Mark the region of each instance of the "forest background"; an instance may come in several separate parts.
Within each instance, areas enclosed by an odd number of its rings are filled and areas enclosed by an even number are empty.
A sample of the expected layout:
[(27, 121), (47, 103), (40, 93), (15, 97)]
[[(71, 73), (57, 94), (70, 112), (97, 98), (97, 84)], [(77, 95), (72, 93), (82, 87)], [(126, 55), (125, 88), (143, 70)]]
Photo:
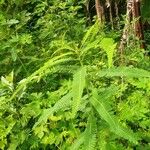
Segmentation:
[(150, 50), (150, 0), (79, 0), (8, 0), (0, 0), (0, 74), (1, 78), (0, 85), (0, 149), (5, 150), (27, 150), (31, 149), (36, 150), (89, 150), (150, 150), (150, 60), (149, 56)]

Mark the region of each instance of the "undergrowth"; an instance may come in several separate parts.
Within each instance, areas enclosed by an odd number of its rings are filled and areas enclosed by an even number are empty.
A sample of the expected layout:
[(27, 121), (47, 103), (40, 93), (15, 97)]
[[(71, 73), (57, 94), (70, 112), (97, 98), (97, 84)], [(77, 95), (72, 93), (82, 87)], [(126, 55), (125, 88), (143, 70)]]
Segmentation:
[[(0, 64), (1, 70), (0, 95), (0, 149), (15, 150), (41, 149), (62, 150), (124, 150), (141, 149), (145, 150), (150, 148), (150, 131), (149, 127), (150, 121), (150, 104), (149, 100), (150, 96), (150, 81), (149, 58), (145, 56), (145, 52), (139, 48), (138, 44), (127, 48), (122, 56), (124, 61), (121, 65), (117, 49), (117, 43), (116, 39), (105, 33), (103, 27), (99, 27), (98, 21), (93, 26), (84, 28), (84, 18), (77, 24), (77, 19), (71, 17), (76, 17), (76, 12), (80, 10), (80, 7), (68, 7), (69, 3), (68, 4), (55, 1), (51, 7), (51, 9), (47, 9), (47, 3), (33, 2), (35, 6), (34, 13), (30, 14), (24, 11), (19, 14), (11, 14), (19, 18), (11, 19), (6, 18), (6, 12), (1, 14), (2, 27), (8, 27), (4, 34), (5, 28), (0, 29), (5, 36), (1, 36), (1, 60)], [(22, 30), (34, 19), (36, 14), (41, 15), (31, 29), (27, 29), (25, 34)], [(22, 9), (24, 5), (20, 6), (19, 3), (10, 6)], [(69, 23), (66, 24), (63, 18), (67, 17)], [(59, 22), (50, 22), (51, 19), (57, 20)], [(71, 29), (71, 24), (75, 24), (74, 29)], [(26, 19), (19, 20), (22, 15)], [(58, 12), (54, 6), (60, 8)], [(64, 11), (69, 13), (66, 17)], [(26, 5), (31, 4), (27, 0)], [(62, 20), (62, 27), (59, 26)], [(10, 35), (11, 31), (16, 32)], [(56, 15), (52, 14), (56, 10)], [(62, 16), (59, 18), (57, 13)], [(12, 10), (10, 8), (7, 13)], [(63, 33), (64, 29), (67, 33)]]

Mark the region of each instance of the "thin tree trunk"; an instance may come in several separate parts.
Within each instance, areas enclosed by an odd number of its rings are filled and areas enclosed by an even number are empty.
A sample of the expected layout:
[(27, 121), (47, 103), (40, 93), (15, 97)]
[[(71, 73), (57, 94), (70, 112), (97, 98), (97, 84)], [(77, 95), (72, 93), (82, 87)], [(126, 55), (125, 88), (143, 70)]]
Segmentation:
[(112, 11), (112, 7), (111, 3), (112, 4), (111, 0), (107, 0), (108, 2), (106, 3), (110, 3), (108, 4), (109, 10), (109, 16), (111, 24), (112, 31), (114, 29), (113, 18)]
[(115, 8), (116, 20), (117, 27), (120, 31), (119, 19), (119, 15), (118, 4), (116, 1), (116, 0), (115, 1)]
[(100, 0), (95, 0), (95, 6), (98, 19), (100, 23), (103, 23), (104, 21), (104, 11), (103, 7), (100, 2)]
[[(141, 48), (145, 48), (144, 39), (143, 28), (140, 13), (140, 1), (138, 0), (127, 0), (127, 7), (126, 22), (123, 32), (119, 47), (120, 52), (123, 53), (124, 48), (126, 44), (128, 44), (129, 35), (132, 31), (136, 34), (134, 35), (139, 38), (140, 41), (141, 39), (142, 45), (141, 43)], [(133, 27), (130, 25), (132, 25), (131, 22), (133, 20), (135, 20), (135, 22)], [(137, 20), (134, 19), (139, 19)]]
[(126, 17), (126, 21), (123, 31), (120, 43), (119, 48), (119, 49), (122, 55), (122, 50), (123, 52), (124, 48), (128, 41), (129, 28), (132, 16), (132, 0), (127, 0), (127, 4)]
[(84, 6), (85, 4), (85, 12), (87, 23), (87, 24), (91, 24), (90, 12), (89, 7), (89, 1), (91, 0), (86, 0)]
[(123, 57), (125, 46), (127, 46), (129, 42), (129, 38), (130, 30), (131, 25), (130, 25), (132, 18), (132, 12), (133, 0), (127, 0), (127, 2), (126, 9), (127, 7), (126, 14), (126, 20), (122, 35), (119, 45), (118, 50), (119, 50), (120, 60), (120, 64), (123, 65), (124, 63), (124, 59)]
[(137, 38), (138, 36), (138, 38), (141, 42), (141, 48), (145, 48), (144, 37), (143, 28), (141, 16), (140, 5), (140, 1), (138, 0), (133, 0), (133, 19), (137, 19), (135, 22), (134, 26), (135, 30), (135, 34)]

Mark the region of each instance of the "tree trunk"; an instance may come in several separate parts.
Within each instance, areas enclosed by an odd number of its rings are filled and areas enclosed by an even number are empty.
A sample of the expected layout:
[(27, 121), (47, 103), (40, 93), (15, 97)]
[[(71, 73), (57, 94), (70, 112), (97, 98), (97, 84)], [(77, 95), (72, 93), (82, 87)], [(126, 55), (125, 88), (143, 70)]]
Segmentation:
[(118, 30), (120, 30), (120, 26), (119, 22), (120, 18), (119, 20), (119, 15), (118, 4), (116, 0), (115, 1), (115, 9), (116, 21), (117, 26)]
[[(141, 17), (140, 8), (140, 1), (138, 0), (127, 0), (127, 7), (126, 22), (123, 32), (120, 44), (119, 49), (121, 52), (124, 48), (125, 44), (129, 43), (128, 42), (130, 32), (132, 32), (133, 31), (135, 35), (141, 42), (141, 48), (145, 48), (144, 38), (143, 29)], [(135, 23), (133, 24), (131, 24), (131, 20), (132, 21), (135, 20)]]
[(113, 15), (112, 12), (112, 1), (110, 0), (108, 0), (109, 6), (109, 14), (111, 25), (112, 30), (114, 30)]
[(104, 9), (100, 2), (100, 0), (95, 0), (95, 6), (98, 19), (100, 23), (103, 23), (104, 21)]
[(91, 24), (90, 12), (89, 7), (89, 1), (91, 0), (86, 0), (84, 6), (85, 12), (87, 23), (87, 25)]
[(123, 31), (120, 43), (119, 48), (119, 49), (122, 55), (122, 51), (124, 50), (126, 44), (127, 44), (129, 33), (129, 29), (132, 16), (132, 3), (133, 5), (132, 0), (127, 0), (127, 5), (126, 9), (127, 7), (126, 14), (126, 21)]
[(144, 37), (143, 28), (141, 16), (140, 5), (140, 0), (133, 0), (133, 19), (137, 19), (135, 22), (134, 26), (135, 30), (135, 34), (137, 38), (138, 36), (138, 38), (141, 42), (141, 48), (145, 48)]

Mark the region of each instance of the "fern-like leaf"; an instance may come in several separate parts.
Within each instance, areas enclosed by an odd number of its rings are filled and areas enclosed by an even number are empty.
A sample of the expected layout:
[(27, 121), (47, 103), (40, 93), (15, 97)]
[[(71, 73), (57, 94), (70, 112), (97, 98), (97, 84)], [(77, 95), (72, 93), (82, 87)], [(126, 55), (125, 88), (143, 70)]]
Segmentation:
[(84, 142), (84, 133), (82, 133), (75, 141), (71, 146), (71, 147), (68, 148), (68, 150), (79, 150), (81, 146)]
[[(96, 89), (94, 89), (90, 101), (94, 107), (97, 111), (101, 118), (106, 121), (109, 125), (110, 126), (110, 130), (115, 133), (115, 134), (128, 140), (134, 143), (137, 143), (138, 138), (134, 135), (133, 134), (131, 131), (120, 126), (120, 125), (113, 115), (111, 115), (105, 106), (104, 102), (105, 104), (105, 102), (100, 99), (98, 93)], [(113, 96), (113, 93), (112, 94)]]
[(73, 98), (72, 111), (72, 117), (76, 117), (75, 116), (79, 108), (81, 99), (82, 97), (83, 92), (85, 85), (86, 69), (85, 67), (81, 67), (74, 75), (73, 79), (72, 92), (73, 96), (72, 94)]
[(90, 50), (94, 48), (100, 47), (99, 44), (100, 39), (96, 39), (96, 40), (87, 44), (86, 47), (82, 48), (81, 50), (81, 54), (79, 54), (83, 57), (85, 54), (86, 56), (86, 53)]
[(72, 145), (73, 146), (69, 147), (69, 150), (80, 150), (78, 149), (87, 150), (94, 150), (96, 145), (96, 130), (97, 132), (96, 120), (95, 115), (94, 117), (93, 113), (91, 113), (88, 118), (87, 127), (85, 131), (80, 135)]
[(97, 75), (100, 77), (133, 77), (137, 78), (144, 77), (150, 78), (150, 72), (142, 69), (127, 67), (119, 67), (115, 68), (112, 68), (99, 71)]
[(67, 108), (69, 108), (71, 104), (71, 101), (72, 93), (69, 93), (64, 96), (57, 102), (56, 103), (54, 106), (48, 109), (44, 109), (42, 114), (41, 115), (39, 119), (35, 124), (33, 128), (34, 128), (38, 125), (43, 122), (45, 123), (50, 116), (53, 115), (54, 112), (58, 112), (60, 110)]
[(100, 99), (96, 89), (95, 88), (92, 92), (92, 99), (91, 97), (90, 101), (94, 107), (98, 112), (102, 119), (104, 119), (112, 128), (116, 129), (116, 123), (113, 117), (111, 116), (106, 107), (107, 104), (105, 104), (105, 101), (103, 101)]
[(96, 129), (97, 131), (96, 127), (97, 129), (96, 124), (96, 119), (94, 115), (93, 116), (93, 112), (92, 111), (88, 119), (87, 126), (86, 131), (85, 129), (84, 142), (84, 148), (82, 149), (89, 150), (95, 150), (96, 142)]
[[(7, 100), (10, 101), (15, 98), (20, 91), (30, 82), (34, 80), (36, 80), (36, 82), (39, 78), (39, 76), (41, 77), (47, 74), (48, 73), (50, 72), (46, 71), (50, 68), (52, 68), (52, 67), (61, 63), (68, 62), (66, 61), (71, 61), (74, 59), (68, 58), (63, 58), (70, 55), (72, 55), (72, 53), (66, 53), (64, 54), (63, 54), (59, 56), (57, 56), (51, 59), (46, 62), (45, 63), (42, 67), (37, 70), (28, 77), (25, 79), (23, 79), (23, 82), (21, 82), (10, 98)], [(44, 73), (45, 72), (47, 73)]]
[(81, 49), (87, 42), (92, 41), (99, 31), (99, 27), (98, 20), (95, 24), (88, 29), (81, 42)]
[(100, 45), (103, 50), (104, 48), (105, 53), (106, 52), (108, 60), (108, 66), (109, 68), (112, 67), (113, 63), (113, 55), (116, 47), (116, 43), (113, 42), (115, 41), (111, 38), (105, 38), (101, 41)]

